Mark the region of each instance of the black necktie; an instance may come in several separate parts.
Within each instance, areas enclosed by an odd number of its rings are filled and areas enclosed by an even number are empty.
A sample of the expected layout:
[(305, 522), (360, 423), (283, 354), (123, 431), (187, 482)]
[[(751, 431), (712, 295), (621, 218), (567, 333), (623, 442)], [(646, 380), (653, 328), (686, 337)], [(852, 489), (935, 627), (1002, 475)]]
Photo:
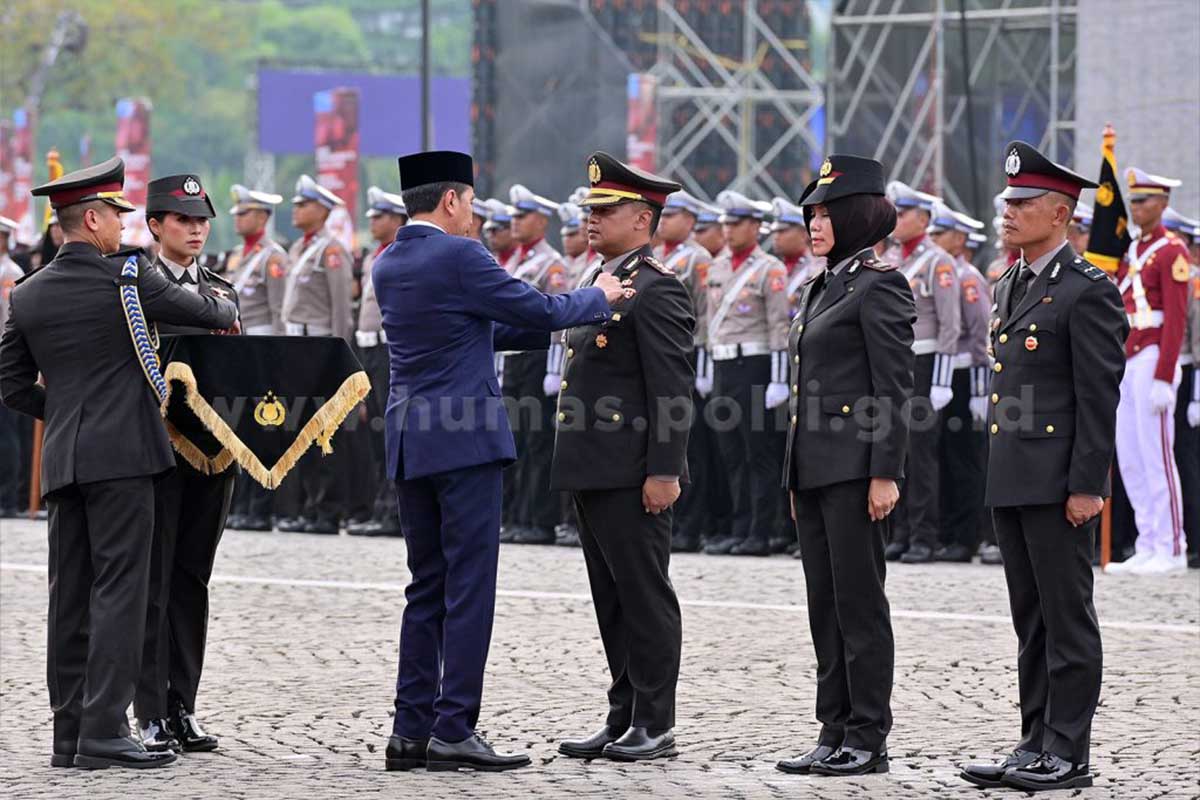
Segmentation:
[(176, 282), (180, 285), (191, 284), (196, 284), (197, 282), (192, 276), (189, 269), (185, 269), (180, 275)]
[(1024, 265), (1019, 268), (1018, 276), (1015, 281), (1010, 298), (1010, 313), (1018, 308), (1035, 276), (1031, 269)]
[(811, 293), (810, 309), (815, 309), (823, 296), (826, 287), (831, 277), (831, 272), (827, 269), (823, 269), (815, 280)]

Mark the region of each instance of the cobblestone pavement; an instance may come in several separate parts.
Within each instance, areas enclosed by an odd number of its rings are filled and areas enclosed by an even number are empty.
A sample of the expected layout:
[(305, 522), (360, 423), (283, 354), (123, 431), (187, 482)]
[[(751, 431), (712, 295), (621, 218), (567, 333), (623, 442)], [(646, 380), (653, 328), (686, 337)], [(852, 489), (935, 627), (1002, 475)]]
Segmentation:
[[(533, 767), (501, 775), (388, 773), (383, 770), (406, 569), (402, 540), (228, 532), (221, 546), (213, 589), (209, 652), (199, 711), (205, 726), (222, 738), (216, 753), (186, 756), (170, 768), (145, 773), (49, 769), (50, 719), (45, 682), (45, 524), (4, 521), (0, 542), (0, 795), (15, 798), (86, 798), (566, 797), (812, 798), (1008, 796), (1006, 789), (981, 794), (956, 778), (957, 764), (1011, 748), (1018, 729), (1014, 637), (1001, 568), (966, 565), (894, 566), (888, 576), (897, 647), (891, 774), (851, 780), (792, 777), (773, 770), (775, 760), (803, 751), (815, 738), (813, 661), (800, 564), (790, 558), (675, 557), (671, 570), (684, 608), (684, 650), (676, 731), (682, 754), (672, 761), (635, 765), (569, 760), (555, 753), (559, 738), (591, 731), (604, 717), (606, 675), (580, 550), (507, 544), (502, 550), (497, 618), (480, 727), (499, 748), (531, 752)], [(1081, 794), (1088, 798), (1200, 797), (1200, 576), (1194, 571), (1164, 579), (1097, 577), (1097, 599), (1105, 640), (1105, 682), (1092, 742), (1098, 786)]]

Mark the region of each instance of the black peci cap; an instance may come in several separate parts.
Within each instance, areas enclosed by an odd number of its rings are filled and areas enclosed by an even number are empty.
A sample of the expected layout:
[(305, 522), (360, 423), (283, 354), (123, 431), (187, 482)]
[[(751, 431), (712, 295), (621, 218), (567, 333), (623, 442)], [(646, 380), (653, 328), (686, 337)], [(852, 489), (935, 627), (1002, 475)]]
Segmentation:
[(215, 210), (198, 177), (190, 173), (163, 177), (150, 181), (147, 187), (147, 196), (146, 213), (174, 212), (185, 216), (211, 219), (215, 217)]
[(818, 179), (810, 183), (799, 200), (799, 206), (808, 206), (826, 203), (844, 197), (863, 194), (872, 195), (885, 195), (885, 188), (882, 164), (874, 159), (850, 155), (835, 155), (827, 156), (820, 169)]
[(125, 167), (123, 160), (115, 156), (100, 164), (66, 174), (55, 180), (32, 189), (32, 196), (47, 196), (53, 209), (57, 210), (68, 206), (100, 199), (123, 212), (136, 210), (134, 206), (125, 199), (122, 193)]
[(403, 191), (434, 183), (453, 182), (464, 184), (474, 186), (474, 171), (473, 160), (470, 155), (455, 151), (428, 151), (402, 156), (398, 159), (401, 189)]

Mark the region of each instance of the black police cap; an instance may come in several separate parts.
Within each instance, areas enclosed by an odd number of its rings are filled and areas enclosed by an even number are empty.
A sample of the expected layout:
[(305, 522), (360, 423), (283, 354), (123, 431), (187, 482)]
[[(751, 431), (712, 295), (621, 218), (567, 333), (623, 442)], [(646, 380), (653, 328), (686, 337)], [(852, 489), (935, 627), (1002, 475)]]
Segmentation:
[(102, 163), (66, 174), (55, 180), (31, 189), (32, 196), (47, 196), (55, 210), (69, 206), (100, 199), (122, 211), (132, 211), (136, 208), (125, 199), (122, 192), (125, 166), (122, 159), (114, 156)]
[(680, 184), (624, 163), (602, 151), (596, 151), (588, 160), (589, 193), (578, 204), (583, 207), (617, 204), (636, 201), (644, 202), (659, 208), (665, 207), (667, 196), (683, 188)]
[(835, 154), (827, 157), (820, 168), (819, 177), (807, 186), (799, 201), (799, 206), (808, 206), (826, 203), (844, 197), (863, 194), (872, 195), (885, 195), (885, 187), (882, 164), (874, 159), (850, 155), (841, 155)]
[(146, 214), (173, 212), (190, 217), (215, 218), (215, 210), (198, 177), (192, 174), (178, 174), (151, 180), (147, 186), (147, 197)]

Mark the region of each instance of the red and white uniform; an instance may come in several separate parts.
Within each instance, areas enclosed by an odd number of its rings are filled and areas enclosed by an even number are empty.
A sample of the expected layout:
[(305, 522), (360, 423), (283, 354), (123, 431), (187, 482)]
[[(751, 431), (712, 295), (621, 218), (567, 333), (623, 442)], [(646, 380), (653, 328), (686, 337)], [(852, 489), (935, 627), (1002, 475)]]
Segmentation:
[[(1179, 357), (1186, 327), (1190, 268), (1186, 247), (1180, 239), (1159, 225), (1133, 242), (1116, 275), (1132, 328), (1126, 343), (1127, 365), (1121, 385), (1121, 396), (1117, 411), (1117, 455), (1123, 480), (1134, 511), (1138, 531), (1137, 552), (1142, 554), (1179, 559), (1185, 552), (1179, 477), (1174, 455), (1174, 405), (1180, 378)], [(1166, 397), (1168, 386), (1171, 399), (1165, 404), (1154, 399)]]

